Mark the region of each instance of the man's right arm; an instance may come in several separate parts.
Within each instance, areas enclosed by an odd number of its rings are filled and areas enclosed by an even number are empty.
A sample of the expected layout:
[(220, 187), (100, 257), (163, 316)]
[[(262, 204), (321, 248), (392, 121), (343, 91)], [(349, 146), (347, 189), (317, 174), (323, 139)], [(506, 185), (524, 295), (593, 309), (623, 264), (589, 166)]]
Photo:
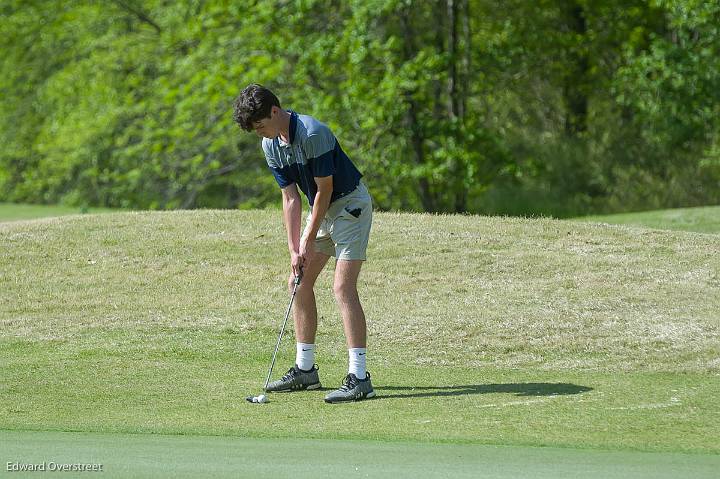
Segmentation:
[(302, 266), (302, 259), (299, 255), (300, 231), (301, 225), (302, 203), (301, 197), (295, 183), (293, 183), (282, 189), (283, 207), (283, 218), (287, 234), (288, 246), (290, 252), (292, 268), (295, 275), (298, 275)]

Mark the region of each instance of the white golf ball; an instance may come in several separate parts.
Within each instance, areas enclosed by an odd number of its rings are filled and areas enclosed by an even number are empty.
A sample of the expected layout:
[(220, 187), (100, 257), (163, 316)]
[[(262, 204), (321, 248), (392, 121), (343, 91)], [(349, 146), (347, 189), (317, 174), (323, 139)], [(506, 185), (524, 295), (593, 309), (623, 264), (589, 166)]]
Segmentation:
[(257, 397), (257, 402), (262, 403), (266, 403), (267, 401), (267, 397), (263, 394), (262, 394)]

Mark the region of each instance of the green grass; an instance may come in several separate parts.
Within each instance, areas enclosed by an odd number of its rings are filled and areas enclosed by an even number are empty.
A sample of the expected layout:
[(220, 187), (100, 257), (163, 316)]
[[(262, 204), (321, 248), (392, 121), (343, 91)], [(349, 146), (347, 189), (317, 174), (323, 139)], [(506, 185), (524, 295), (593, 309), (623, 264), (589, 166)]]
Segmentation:
[(705, 233), (720, 233), (720, 206), (708, 206), (706, 207), (672, 209), (598, 216), (589, 216), (580, 218), (576, 220), (647, 227), (651, 228)]
[[(717, 239), (712, 235), (626, 228), (558, 220), (378, 213), (360, 287), (369, 325), (369, 366), (379, 399), (348, 405), (326, 405), (322, 391), (271, 396), (268, 405), (250, 405), (242, 398), (260, 391), (288, 299), (285, 235), (279, 211), (207, 211), (74, 216), (0, 224), (0, 429), (235, 436), (250, 438), (311, 438), (321, 440), (365, 440), (432, 444), (503, 445), (719, 454), (717, 398), (720, 394), (720, 263)], [(341, 323), (331, 292), (332, 265), (318, 280), (317, 295), (320, 316), (318, 361), (325, 388), (337, 387), (346, 369), (346, 354)], [(294, 348), (291, 331), (282, 344), (276, 375), (293, 362)]]
[(36, 205), (8, 203), (0, 203), (0, 222), (9, 221), (15, 221), (49, 217), (53, 217), (80, 214), (86, 214), (109, 213), (117, 210), (102, 208), (92, 208), (70, 207), (51, 205)]
[[(316, 440), (289, 438), (267, 440), (235, 437), (140, 435), (82, 433), (0, 431), (0, 452), (14, 464), (44, 464), (47, 471), (53, 464), (97, 464), (103, 478), (148, 477), (196, 478), (235, 477), (273, 478), (284, 477), (302, 478), (333, 477), (454, 478), (474, 478), (513, 479), (527, 477), (539, 479), (581, 478), (614, 479), (640, 478), (655, 479), (675, 479), (679, 477), (690, 477), (694, 479), (715, 478), (720, 462), (720, 456), (583, 450), (447, 444), (424, 444), (400, 442)], [(13, 473), (11, 477), (44, 477), (42, 472)], [(94, 473), (80, 472), (74, 477), (85, 477)], [(8, 461), (2, 463), (4, 471)]]

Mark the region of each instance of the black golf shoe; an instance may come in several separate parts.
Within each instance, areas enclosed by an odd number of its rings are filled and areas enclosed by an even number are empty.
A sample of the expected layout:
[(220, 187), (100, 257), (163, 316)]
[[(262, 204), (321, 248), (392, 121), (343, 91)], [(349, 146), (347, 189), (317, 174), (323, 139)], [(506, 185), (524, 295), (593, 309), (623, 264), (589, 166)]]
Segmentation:
[(372, 386), (369, 372), (368, 372), (365, 379), (361, 380), (356, 377), (355, 374), (350, 373), (344, 378), (342, 386), (337, 390), (330, 393), (325, 397), (325, 402), (330, 403), (349, 401), (356, 401), (374, 397), (376, 393), (374, 391)]
[(308, 371), (303, 371), (295, 365), (286, 372), (281, 379), (269, 383), (265, 391), (268, 392), (287, 392), (305, 390), (312, 390), (320, 388), (321, 384), (319, 380), (318, 369), (316, 364)]

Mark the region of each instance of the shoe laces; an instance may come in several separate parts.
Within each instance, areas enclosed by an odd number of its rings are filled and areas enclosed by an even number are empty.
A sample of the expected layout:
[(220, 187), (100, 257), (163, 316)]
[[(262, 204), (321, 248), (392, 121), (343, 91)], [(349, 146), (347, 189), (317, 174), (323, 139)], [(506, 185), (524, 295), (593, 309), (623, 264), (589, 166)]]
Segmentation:
[(293, 379), (297, 376), (297, 372), (295, 368), (296, 367), (291, 367), (282, 377), (283, 382), (284, 381), (288, 381)]
[(350, 374), (348, 374), (343, 380), (340, 390), (345, 391), (349, 391), (356, 387), (359, 381), (354, 375)]

